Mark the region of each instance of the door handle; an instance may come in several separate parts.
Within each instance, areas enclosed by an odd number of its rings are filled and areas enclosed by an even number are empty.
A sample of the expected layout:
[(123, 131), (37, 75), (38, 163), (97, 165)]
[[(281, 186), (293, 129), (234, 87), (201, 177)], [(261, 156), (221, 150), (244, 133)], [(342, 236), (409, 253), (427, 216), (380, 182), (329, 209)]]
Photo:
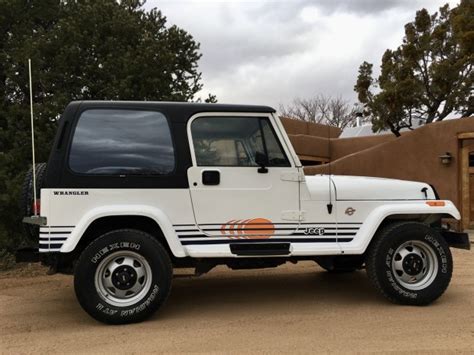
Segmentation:
[(219, 185), (220, 183), (220, 172), (216, 170), (206, 170), (202, 172), (202, 184), (205, 185)]

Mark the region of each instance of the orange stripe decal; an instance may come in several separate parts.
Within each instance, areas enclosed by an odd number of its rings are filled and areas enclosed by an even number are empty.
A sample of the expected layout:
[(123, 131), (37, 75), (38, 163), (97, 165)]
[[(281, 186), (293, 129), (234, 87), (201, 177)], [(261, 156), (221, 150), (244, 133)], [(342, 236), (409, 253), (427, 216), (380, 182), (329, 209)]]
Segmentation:
[(232, 239), (234, 238), (251, 239), (265, 239), (269, 238), (274, 235), (275, 229), (274, 225), (272, 221), (264, 218), (252, 218), (254, 219), (236, 220), (231, 220), (224, 224), (222, 224), (220, 230), (222, 235), (224, 235)]

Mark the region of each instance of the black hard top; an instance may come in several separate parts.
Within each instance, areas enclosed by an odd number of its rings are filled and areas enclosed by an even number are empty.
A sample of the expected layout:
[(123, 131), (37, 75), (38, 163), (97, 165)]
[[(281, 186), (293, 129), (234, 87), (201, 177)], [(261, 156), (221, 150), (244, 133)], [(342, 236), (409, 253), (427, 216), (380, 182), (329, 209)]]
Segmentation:
[[(217, 104), (178, 102), (128, 101), (73, 101), (66, 108), (61, 119), (49, 160), (43, 188), (186, 188), (190, 187), (187, 176), (187, 169), (192, 165), (186, 126), (187, 121), (195, 114), (210, 112), (228, 112), (266, 114), (276, 112), (272, 107), (264, 106)], [(176, 168), (172, 174), (156, 176), (137, 175), (121, 176), (99, 176), (75, 174), (68, 167), (68, 152), (72, 139), (75, 125), (83, 111), (91, 109), (122, 109), (158, 111), (165, 115), (169, 121), (174, 144), (176, 159)]]
[(79, 108), (80, 110), (98, 108), (115, 108), (113, 107), (124, 109), (128, 108), (133, 109), (148, 109), (161, 111), (164, 113), (170, 113), (169, 118), (172, 120), (176, 120), (180, 121), (189, 119), (192, 115), (203, 112), (244, 112), (267, 113), (272, 113), (277, 112), (273, 108), (268, 106), (252, 105), (223, 104), (203, 103), (179, 102), (144, 101), (88, 101), (74, 101), (69, 104), (71, 109), (73, 105), (75, 109)]

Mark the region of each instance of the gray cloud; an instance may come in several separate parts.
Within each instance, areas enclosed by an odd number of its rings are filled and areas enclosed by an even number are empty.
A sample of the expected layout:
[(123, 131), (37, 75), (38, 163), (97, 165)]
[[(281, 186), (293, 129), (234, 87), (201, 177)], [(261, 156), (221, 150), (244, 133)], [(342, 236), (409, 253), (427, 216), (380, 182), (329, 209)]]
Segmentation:
[(281, 103), (289, 103), (295, 96), (308, 97), (321, 93), (343, 97), (352, 101), (356, 100), (353, 90), (359, 64), (366, 59), (378, 66), (381, 57), (386, 48), (394, 48), (402, 42), (404, 24), (412, 20), (417, 10), (426, 7), (432, 12), (444, 4), (445, 0), (297, 0), (288, 1), (158, 0), (148, 0), (146, 8), (159, 7), (170, 23), (175, 24), (190, 32), (201, 45), (202, 58), (199, 66), (203, 73), (204, 95), (208, 92), (216, 94), (220, 102), (269, 104), (277, 107)]

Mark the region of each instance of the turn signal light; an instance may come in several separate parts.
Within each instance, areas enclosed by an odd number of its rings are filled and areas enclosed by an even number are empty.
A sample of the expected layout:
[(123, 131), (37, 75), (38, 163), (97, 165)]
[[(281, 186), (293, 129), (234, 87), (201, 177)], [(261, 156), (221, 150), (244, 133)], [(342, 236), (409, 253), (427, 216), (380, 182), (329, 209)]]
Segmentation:
[(445, 206), (445, 201), (427, 201), (426, 204), (432, 207), (440, 207)]

